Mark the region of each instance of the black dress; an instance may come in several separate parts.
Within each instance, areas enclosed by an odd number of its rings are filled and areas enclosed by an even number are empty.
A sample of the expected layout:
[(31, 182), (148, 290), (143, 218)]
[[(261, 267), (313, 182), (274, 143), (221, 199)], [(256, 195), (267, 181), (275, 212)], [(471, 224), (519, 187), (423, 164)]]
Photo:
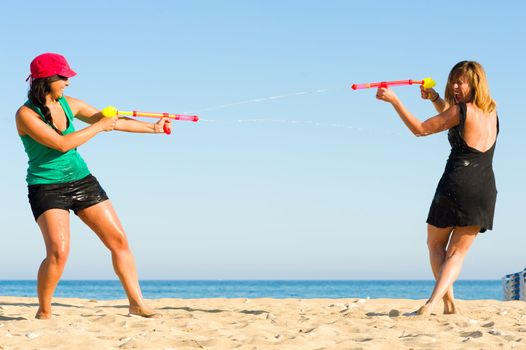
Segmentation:
[[(480, 232), (484, 232), (488, 229), (492, 229), (497, 192), (493, 170), (492, 163), (496, 142), (486, 152), (482, 152), (467, 145), (462, 137), (466, 118), (466, 104), (460, 103), (460, 123), (449, 130), (448, 137), (451, 147), (451, 152), (444, 171), (436, 190), (427, 219), (427, 223), (440, 228), (462, 226), (480, 226)], [(499, 125), (497, 116), (497, 135), (499, 131)]]

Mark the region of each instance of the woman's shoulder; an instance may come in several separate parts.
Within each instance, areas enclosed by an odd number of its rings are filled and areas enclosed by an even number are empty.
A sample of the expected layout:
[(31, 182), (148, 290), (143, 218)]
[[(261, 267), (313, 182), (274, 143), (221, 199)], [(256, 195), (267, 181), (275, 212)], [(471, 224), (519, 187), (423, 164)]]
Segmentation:
[(466, 108), (466, 113), (470, 115), (483, 115), (489, 117), (496, 117), (497, 115), (497, 110), (495, 109), (491, 111), (486, 112), (481, 109), (474, 104), (470, 102), (466, 103), (465, 102)]
[(73, 114), (75, 116), (80, 108), (80, 103), (81, 105), (82, 101), (78, 99), (71, 96), (65, 96), (64, 94), (63, 98), (67, 103), (67, 105)]
[(15, 115), (15, 122), (17, 130), (20, 136), (25, 136), (26, 134), (24, 131), (26, 125), (33, 123), (35, 119), (40, 119), (40, 116), (31, 108), (25, 104), (18, 109)]
[(83, 100), (69, 96), (65, 96), (64, 94), (64, 98), (72, 111), (74, 115), (77, 115), (77, 112), (83, 108), (86, 104)]
[(83, 102), (82, 101), (78, 99), (71, 96), (68, 96), (64, 95), (63, 97), (67, 102), (70, 106), (74, 106), (78, 104), (79, 102)]
[(17, 111), (16, 110), (15, 116), (17, 119), (21, 118), (25, 116), (38, 116), (36, 112), (31, 108), (27, 105), (25, 104), (21, 106), (20, 106)]

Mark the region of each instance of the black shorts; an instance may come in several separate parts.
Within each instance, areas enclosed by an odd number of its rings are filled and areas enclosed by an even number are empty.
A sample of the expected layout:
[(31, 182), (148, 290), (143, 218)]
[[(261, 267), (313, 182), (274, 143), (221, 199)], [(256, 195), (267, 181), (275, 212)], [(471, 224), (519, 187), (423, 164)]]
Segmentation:
[(76, 215), (79, 211), (104, 201), (109, 198), (94, 176), (91, 174), (82, 179), (70, 182), (54, 184), (46, 184), (32, 185), (28, 186), (28, 197), (35, 220), (36, 221), (41, 214), (50, 209), (56, 209), (73, 210)]

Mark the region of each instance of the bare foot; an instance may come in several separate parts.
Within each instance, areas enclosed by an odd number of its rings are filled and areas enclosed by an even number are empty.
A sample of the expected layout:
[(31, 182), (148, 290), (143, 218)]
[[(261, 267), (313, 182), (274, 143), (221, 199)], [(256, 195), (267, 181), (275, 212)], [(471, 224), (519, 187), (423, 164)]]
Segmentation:
[(35, 317), (36, 319), (45, 320), (53, 318), (51, 312), (45, 312), (39, 309), (36, 314)]
[(448, 302), (444, 302), (444, 314), (460, 314), (460, 312), (456, 306), (455, 302), (449, 301)]
[(152, 309), (148, 307), (144, 306), (130, 306), (129, 309), (129, 315), (132, 316), (138, 316), (148, 318), (160, 318), (161, 315), (157, 313)]
[(416, 315), (428, 316), (431, 315), (431, 308), (429, 304), (425, 304), (416, 311)]

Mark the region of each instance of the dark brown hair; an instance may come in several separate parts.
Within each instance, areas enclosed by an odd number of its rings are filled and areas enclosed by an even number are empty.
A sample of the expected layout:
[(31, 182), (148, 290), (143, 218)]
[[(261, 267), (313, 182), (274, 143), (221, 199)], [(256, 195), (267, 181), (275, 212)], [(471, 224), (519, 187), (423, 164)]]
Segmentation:
[(30, 88), (28, 92), (28, 98), (35, 106), (39, 108), (43, 115), (46, 123), (52, 127), (58, 134), (62, 135), (62, 132), (57, 129), (54, 124), (52, 118), (51, 113), (49, 109), (46, 105), (46, 95), (50, 93), (51, 89), (50, 84), (55, 81), (60, 80), (65, 78), (58, 75), (54, 75), (49, 77), (43, 78), (35, 79), (31, 81)]

